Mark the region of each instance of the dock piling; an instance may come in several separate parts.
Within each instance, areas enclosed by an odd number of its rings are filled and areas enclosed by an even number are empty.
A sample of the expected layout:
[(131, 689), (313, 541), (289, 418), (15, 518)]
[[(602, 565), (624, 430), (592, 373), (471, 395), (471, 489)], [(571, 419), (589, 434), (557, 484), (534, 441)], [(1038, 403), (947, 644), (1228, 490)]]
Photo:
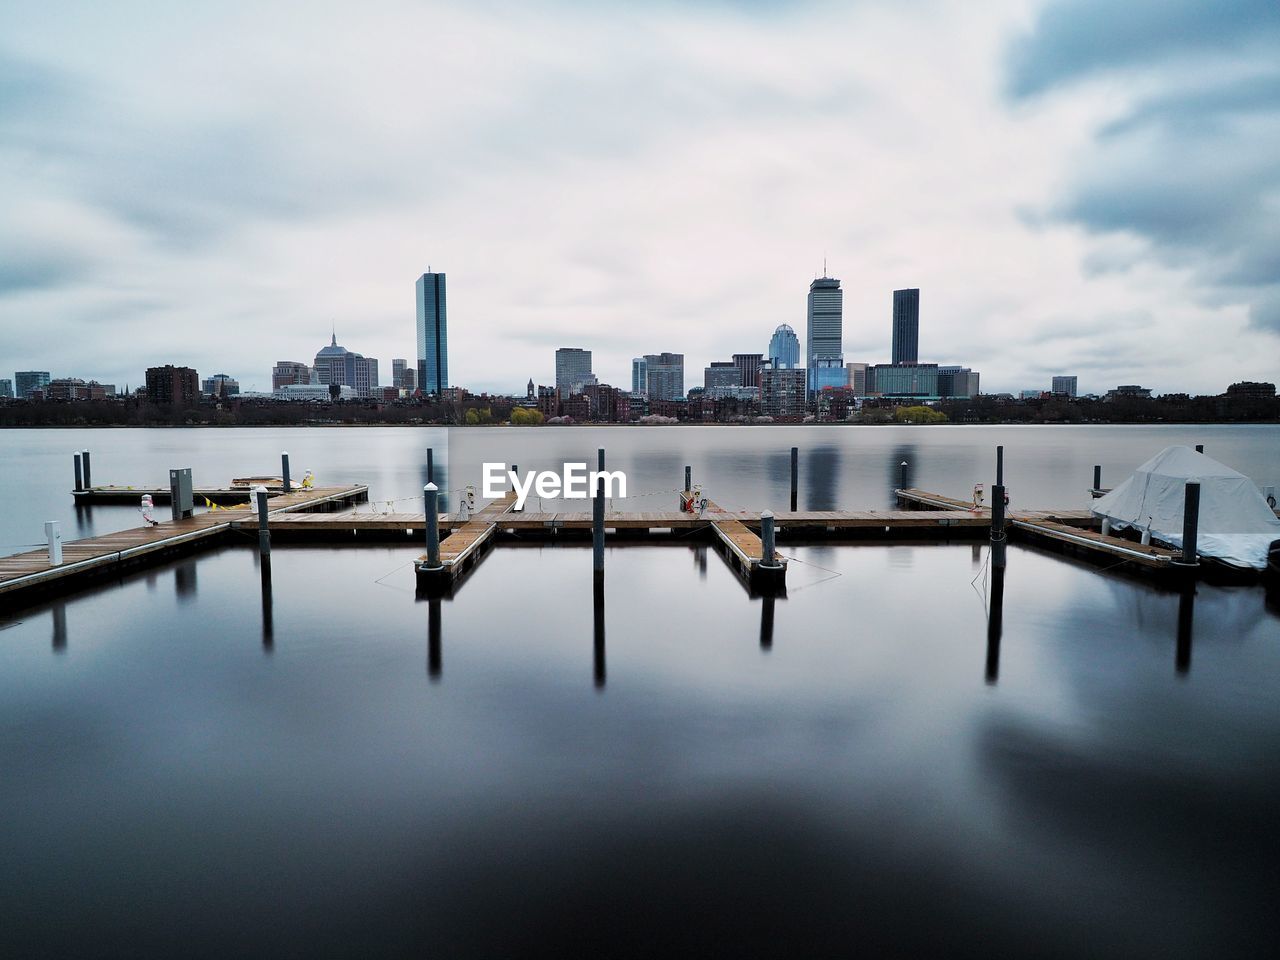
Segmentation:
[(775, 517), (772, 511), (765, 511), (761, 513), (762, 545), (762, 556), (761, 565), (770, 568), (776, 567), (775, 532)]
[(598, 448), (598, 470), (602, 472), (605, 470), (605, 448)]
[(269, 560), (271, 550), (270, 541), (270, 534), (268, 526), (267, 490), (265, 486), (259, 485), (253, 489), (258, 517), (259, 539), (260, 556), (265, 560)]
[(605, 537), (604, 514), (604, 478), (599, 478), (597, 484), (593, 504), (593, 570), (596, 580), (603, 578), (604, 568), (604, 543)]
[(1000, 570), (1006, 566), (1006, 551), (1007, 539), (1005, 531), (1005, 488), (1003, 482), (1003, 445), (997, 445), (996, 482), (992, 489), (991, 520), (990, 536), (993, 568)]
[(81, 455), (83, 470), (83, 478), (85, 490), (92, 488), (91, 471), (91, 460), (90, 451), (86, 449), (82, 451)]
[(78, 452), (73, 453), (74, 469), (74, 491), (79, 492), (84, 490), (82, 466), (82, 454)]
[(908, 462), (904, 460), (900, 464), (900, 489), (907, 489), (907, 480)]
[(44, 526), (48, 549), (49, 562), (51, 566), (57, 566), (63, 564), (63, 552), (60, 525), (59, 521), (46, 521)]
[(438, 516), (438, 489), (434, 483), (430, 482), (424, 486), (424, 503), (426, 527), (427, 567), (431, 569), (439, 569), (442, 565), (440, 560)]
[(793, 513), (797, 511), (798, 497), (798, 448), (793, 446), (790, 450), (790, 509)]
[(1198, 444), (1194, 446), (1196, 452), (1202, 454), (1204, 453), (1204, 444)]
[(282, 468), (282, 485), (284, 494), (290, 494), (292, 490), (290, 471), (290, 461), (288, 451), (281, 452)]
[(1179, 566), (1194, 567), (1198, 565), (1197, 541), (1198, 535), (1198, 523), (1200, 500), (1200, 484), (1198, 480), (1188, 480), (1185, 486), (1182, 554), (1179, 560), (1175, 561)]
[(1094, 465), (1093, 470), (1093, 490), (1096, 495), (1100, 495), (1099, 493), (1101, 489), (1101, 473), (1102, 469), (1101, 465)]

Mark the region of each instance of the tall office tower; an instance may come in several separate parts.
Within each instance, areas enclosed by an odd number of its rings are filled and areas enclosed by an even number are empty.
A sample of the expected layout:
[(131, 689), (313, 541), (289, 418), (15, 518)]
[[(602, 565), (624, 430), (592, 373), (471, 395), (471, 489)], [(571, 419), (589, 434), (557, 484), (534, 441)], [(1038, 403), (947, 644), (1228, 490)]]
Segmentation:
[(219, 373), (202, 381), (201, 392), (206, 395), (216, 397), (225, 397), (239, 394), (240, 390), (238, 380), (232, 378), (224, 373)]
[(938, 366), (937, 381), (937, 393), (939, 397), (948, 398), (968, 398), (977, 397), (979, 374), (970, 369), (955, 365)]
[(704, 389), (708, 395), (723, 388), (737, 388), (741, 386), (741, 373), (739, 369), (733, 362), (721, 361), (714, 361), (704, 369)]
[(650, 400), (680, 400), (685, 398), (684, 379), (684, 359), (683, 354), (665, 352), (655, 355), (645, 355), (647, 379), (647, 395)]
[(592, 381), (592, 351), (578, 348), (558, 348), (555, 355), (556, 387), (562, 398), (568, 398), (571, 394), (580, 393), (585, 384)]
[(856, 396), (865, 396), (867, 392), (867, 370), (869, 365), (865, 363), (850, 363), (846, 365), (848, 386)]
[(774, 369), (794, 369), (800, 365), (800, 343), (798, 337), (792, 327), (786, 324), (781, 324), (776, 329), (769, 343), (768, 360)]
[(919, 299), (919, 288), (894, 290), (893, 304), (892, 365), (918, 363)]
[(417, 385), (424, 395), (438, 395), (449, 386), (447, 344), (446, 274), (427, 272), (416, 281), (417, 338)]
[(812, 282), (808, 296), (807, 323), (807, 388), (810, 397), (826, 387), (844, 387), (847, 374), (844, 367), (842, 349), (842, 293), (839, 280), (825, 276)]
[(647, 361), (642, 357), (632, 359), (632, 375), (631, 394), (642, 396), (647, 394)]
[(29, 399), (32, 391), (38, 389), (43, 389), (49, 385), (51, 378), (49, 371), (16, 371), (15, 376), (16, 396), (21, 399)]
[(314, 368), (303, 362), (289, 361), (277, 361), (272, 370), (272, 391), (278, 390), (285, 386), (298, 384), (303, 385), (311, 383), (312, 375)]
[(802, 368), (774, 368), (771, 364), (761, 368), (760, 379), (760, 408), (762, 414), (776, 418), (799, 419), (804, 416), (806, 392), (806, 371)]
[(392, 358), (392, 386), (398, 389), (405, 389), (405, 374), (408, 369), (408, 364), (406, 359), (396, 358)]
[(0, 379), (0, 399), (13, 399), (13, 385), (11, 380), (7, 379)]
[(748, 354), (736, 353), (732, 355), (733, 365), (739, 370), (739, 387), (758, 387), (760, 368), (764, 358), (762, 354)]
[(1077, 395), (1077, 384), (1078, 378), (1074, 375), (1068, 376), (1056, 376), (1052, 377), (1052, 393), (1064, 395), (1074, 399)]

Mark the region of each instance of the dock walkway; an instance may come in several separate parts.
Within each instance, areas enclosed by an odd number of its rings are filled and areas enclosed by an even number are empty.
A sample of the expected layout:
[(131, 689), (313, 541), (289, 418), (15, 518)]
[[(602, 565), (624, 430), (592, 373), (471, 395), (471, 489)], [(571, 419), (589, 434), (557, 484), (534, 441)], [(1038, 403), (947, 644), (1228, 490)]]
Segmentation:
[[(200, 513), (186, 519), (165, 521), (155, 526), (142, 526), (63, 544), (63, 562), (56, 566), (50, 564), (47, 548), (0, 558), (0, 595), (9, 600), (21, 593), (45, 591), (73, 580), (116, 574), (123, 568), (189, 548), (192, 544), (221, 537), (237, 526), (257, 524), (256, 512), (247, 505)], [(268, 498), (268, 518), (302, 510), (315, 510), (344, 505), (367, 498), (367, 487), (362, 485), (301, 490)]]
[(426, 554), (421, 555), (415, 562), (418, 582), (421, 586), (450, 584), (457, 580), (476, 558), (493, 536), (499, 518), (513, 510), (516, 502), (516, 494), (511, 490), (501, 498), (491, 502), (475, 513), (473, 517), (454, 527), (449, 535), (440, 541), (439, 548), (441, 567), (428, 567)]

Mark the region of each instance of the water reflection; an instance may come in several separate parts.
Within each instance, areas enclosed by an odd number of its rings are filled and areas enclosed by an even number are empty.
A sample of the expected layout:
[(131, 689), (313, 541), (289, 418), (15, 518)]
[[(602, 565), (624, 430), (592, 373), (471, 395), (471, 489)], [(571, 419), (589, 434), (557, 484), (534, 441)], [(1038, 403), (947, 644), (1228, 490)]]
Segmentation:
[(775, 597), (771, 595), (765, 595), (762, 599), (760, 638), (760, 646), (763, 651), (771, 651), (773, 640), (775, 605)]
[(64, 602), (58, 601), (51, 607), (52, 621), (52, 648), (55, 653), (65, 653), (67, 645), (66, 607)]
[(180, 602), (188, 603), (195, 599), (197, 592), (197, 560), (193, 558), (177, 564), (174, 571), (175, 581), (175, 590)]
[(604, 583), (602, 578), (596, 577), (593, 584), (593, 670), (595, 687), (602, 690), (606, 683), (605, 612)]
[[(805, 510), (834, 510), (840, 508), (837, 495), (838, 482), (841, 475), (841, 451), (835, 445), (821, 444), (804, 450), (804, 465), (802, 471), (806, 494)], [(788, 477), (789, 475), (789, 452), (788, 454)]]
[(93, 506), (76, 501), (74, 507), (77, 534), (81, 537), (89, 537), (94, 535), (93, 520)]
[(987, 628), (987, 647), (985, 671), (985, 682), (989, 685), (995, 685), (998, 680), (1003, 611), (1003, 600), (1005, 568), (994, 568), (991, 572), (991, 586), (990, 603)]
[(695, 567), (699, 574), (699, 579), (705, 580), (707, 576), (707, 557), (708, 549), (704, 544), (693, 547)]
[(274, 637), (272, 580), (271, 563), (270, 557), (264, 557), (259, 565), (261, 589), (262, 625), (262, 645), (265, 652), (269, 653), (273, 651)]
[(1189, 673), (1191, 661), (1195, 595), (1195, 584), (1191, 582), (1184, 585), (1180, 592), (1178, 614), (1175, 664), (1176, 672), (1181, 676), (1185, 676)]
[(441, 606), (441, 598), (436, 596), (430, 598), (428, 602), (428, 652), (427, 671), (431, 682), (439, 682), (442, 674)]

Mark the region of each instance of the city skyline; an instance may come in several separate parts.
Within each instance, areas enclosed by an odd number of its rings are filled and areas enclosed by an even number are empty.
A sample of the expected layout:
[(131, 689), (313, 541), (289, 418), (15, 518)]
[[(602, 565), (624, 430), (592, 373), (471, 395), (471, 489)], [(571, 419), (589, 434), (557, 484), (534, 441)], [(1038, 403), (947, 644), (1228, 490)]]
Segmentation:
[[(349, 340), (383, 362), (413, 355), (405, 282), (431, 261), (453, 281), (452, 383), (515, 392), (558, 344), (591, 341), (600, 378), (623, 383), (632, 358), (652, 345), (681, 349), (691, 370), (761, 343), (780, 322), (802, 329), (795, 279), (815, 276), (825, 256), (843, 281), (845, 362), (889, 358), (885, 290), (926, 288), (931, 357), (981, 366), (987, 390), (1015, 391), (1071, 370), (1084, 393), (1134, 381), (1164, 391), (1210, 392), (1235, 379), (1273, 380), (1280, 325), (1280, 284), (1266, 257), (1277, 241), (1265, 198), (1276, 188), (1274, 58), (1280, 10), (1272, 1), (1170, 6), (1140, 0), (1119, 20), (1098, 0), (991, 4), (853, 5), (658, 6), (619, 15), (573, 5), (391, 7), (362, 14), (358, 36), (335, 10), (309, 11), (300, 44), (296, 16), (232, 6), (144, 19), (87, 5), (73, 17), (38, 6), (0, 10), (0, 69), (9, 91), (0, 114), (0, 187), (12, 201), (0, 229), (0, 328), (9, 365), (136, 386), (145, 367), (170, 361), (238, 376), (243, 389), (266, 389), (272, 359), (293, 356), (335, 320)], [(411, 40), (426, 26), (486, 40), (479, 56), (466, 43), (425, 61)], [(374, 48), (381, 68), (339, 85), (330, 68), (334, 55), (359, 62)], [(616, 109), (641, 76), (664, 77), (636, 110)], [(176, 351), (167, 329), (199, 331)], [(1109, 36), (1105, 50), (1083, 38)]]

